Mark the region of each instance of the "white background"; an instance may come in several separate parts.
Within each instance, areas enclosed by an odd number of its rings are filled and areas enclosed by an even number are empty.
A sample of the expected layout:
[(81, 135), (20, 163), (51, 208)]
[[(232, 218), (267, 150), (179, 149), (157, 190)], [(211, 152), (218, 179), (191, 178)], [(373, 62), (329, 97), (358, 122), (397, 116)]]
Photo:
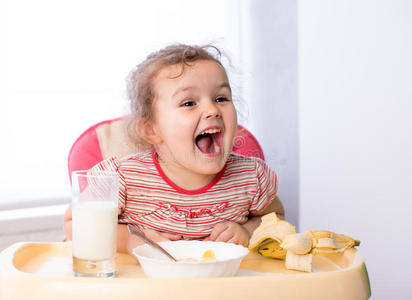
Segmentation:
[(371, 281), (372, 299), (412, 299), (412, 263), (410, 259), (412, 246), (412, 204), (412, 133), (412, 2), (407, 0), (387, 1), (299, 1), (299, 39), (299, 64), (300, 198), (300, 229), (326, 228), (353, 236), (362, 241), (360, 249), (366, 263)]
[(100, 121), (124, 115), (128, 112), (125, 88), (127, 74), (151, 52), (172, 43), (192, 43), (201, 44), (214, 42), (227, 51), (236, 66), (239, 61), (238, 52), (232, 53), (229, 49), (239, 48), (239, 5), (232, 1), (209, 1), (199, 9), (200, 2), (186, 1), (96, 1), (13, 0), (0, 2), (1, 55), (0, 82), (1, 116), (0, 121), (2, 169), (0, 173), (0, 204), (70, 197), (67, 169), (67, 157), (71, 146), (77, 137), (90, 126)]

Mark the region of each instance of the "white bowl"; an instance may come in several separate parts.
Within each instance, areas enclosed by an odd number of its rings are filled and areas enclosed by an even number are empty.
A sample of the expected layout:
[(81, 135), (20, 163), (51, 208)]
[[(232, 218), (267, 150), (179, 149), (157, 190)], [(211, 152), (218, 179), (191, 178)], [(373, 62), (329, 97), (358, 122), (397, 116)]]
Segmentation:
[[(218, 277), (233, 276), (237, 273), (241, 260), (249, 253), (248, 249), (242, 246), (231, 243), (204, 241), (191, 241), (182, 240), (178, 241), (173, 241), (159, 242), (159, 244), (178, 260), (184, 260), (192, 257), (195, 261), (172, 261), (165, 255), (146, 244), (135, 248), (132, 252), (138, 259), (145, 274), (149, 277), (174, 278), (191, 277)], [(216, 260), (202, 260), (201, 257), (206, 250), (212, 250), (216, 256)]]

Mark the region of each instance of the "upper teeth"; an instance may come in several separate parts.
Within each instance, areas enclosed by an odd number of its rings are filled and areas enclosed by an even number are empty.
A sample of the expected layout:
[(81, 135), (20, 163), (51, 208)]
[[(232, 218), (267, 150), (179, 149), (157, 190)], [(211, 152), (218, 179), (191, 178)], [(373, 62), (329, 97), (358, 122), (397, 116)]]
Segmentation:
[(212, 134), (217, 133), (222, 131), (219, 129), (209, 129), (207, 130), (206, 130), (201, 133), (200, 134), (200, 135), (207, 134)]

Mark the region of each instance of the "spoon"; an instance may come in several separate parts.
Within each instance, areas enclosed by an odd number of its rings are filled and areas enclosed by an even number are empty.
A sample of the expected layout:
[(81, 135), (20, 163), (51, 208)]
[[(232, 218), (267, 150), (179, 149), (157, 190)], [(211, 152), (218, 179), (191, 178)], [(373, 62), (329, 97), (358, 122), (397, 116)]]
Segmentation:
[(136, 235), (138, 237), (146, 243), (157, 250), (160, 251), (173, 261), (178, 261), (174, 257), (156, 242), (147, 237), (144, 232), (140, 230), (140, 229), (129, 224), (127, 227), (128, 227), (128, 231), (132, 234)]

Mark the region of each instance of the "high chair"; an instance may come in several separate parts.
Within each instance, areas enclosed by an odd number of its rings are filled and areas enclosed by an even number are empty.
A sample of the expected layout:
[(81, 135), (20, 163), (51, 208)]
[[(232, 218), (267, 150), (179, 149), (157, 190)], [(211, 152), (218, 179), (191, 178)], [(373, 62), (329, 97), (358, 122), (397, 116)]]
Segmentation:
[[(80, 135), (74, 143), (70, 151), (68, 159), (68, 168), (70, 179), (72, 171), (79, 170), (86, 170), (92, 167), (97, 163), (111, 156), (115, 155), (119, 158), (139, 151), (136, 145), (134, 145), (128, 133), (128, 125), (129, 117), (125, 116), (118, 118), (102, 121), (90, 127)], [(235, 136), (233, 148), (233, 152), (247, 156), (260, 158), (264, 160), (264, 155), (261, 147), (255, 137), (247, 129), (238, 124)]]
[[(46, 300), (50, 299), (69, 300), (73, 299), (82, 300), (95, 299), (106, 300), (120, 298), (125, 300), (140, 299), (217, 299), (236, 300), (240, 299), (317, 300), (367, 300), (371, 294), (369, 280), (365, 264), (358, 250), (354, 248), (348, 249), (343, 253), (318, 256), (314, 256), (312, 266), (313, 272), (309, 273), (286, 269), (284, 260), (270, 259), (262, 256), (256, 251), (252, 251), (242, 260), (238, 275), (230, 277), (204, 278), (146, 278), (141, 267), (133, 257), (124, 253), (118, 253), (116, 257), (117, 275), (115, 279), (103, 278), (81, 278), (73, 276), (71, 243), (53, 243), (21, 242), (11, 246), (0, 253), (0, 299), (26, 299), (28, 294), (32, 300)], [(126, 128), (128, 117), (123, 117), (101, 122), (90, 127), (77, 139), (70, 151), (68, 165), (70, 174), (73, 170), (88, 169), (100, 161), (113, 155), (121, 157), (137, 150), (128, 136)], [(233, 151), (247, 156), (264, 157), (261, 147), (253, 135), (242, 126), (238, 126), (234, 143)]]

